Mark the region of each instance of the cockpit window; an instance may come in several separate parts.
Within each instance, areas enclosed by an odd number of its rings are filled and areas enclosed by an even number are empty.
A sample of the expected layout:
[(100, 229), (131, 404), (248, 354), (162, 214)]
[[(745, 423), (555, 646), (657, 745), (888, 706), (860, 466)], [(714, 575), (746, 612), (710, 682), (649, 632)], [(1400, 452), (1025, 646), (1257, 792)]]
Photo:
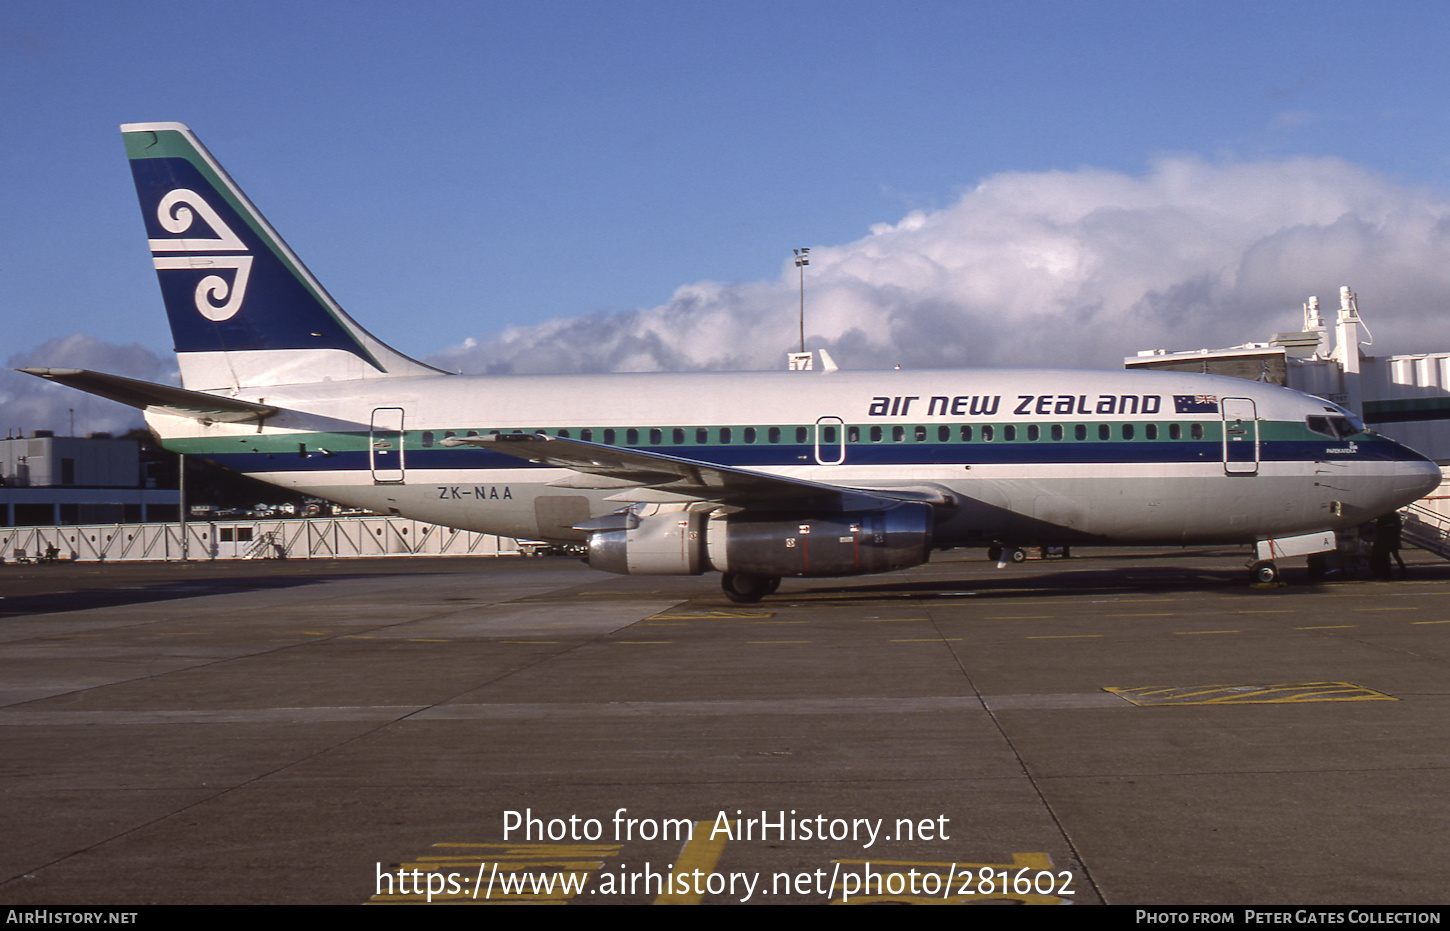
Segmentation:
[(1335, 415), (1307, 415), (1306, 424), (1311, 431), (1336, 439), (1341, 439), (1364, 432), (1364, 428), (1357, 420), (1347, 416)]

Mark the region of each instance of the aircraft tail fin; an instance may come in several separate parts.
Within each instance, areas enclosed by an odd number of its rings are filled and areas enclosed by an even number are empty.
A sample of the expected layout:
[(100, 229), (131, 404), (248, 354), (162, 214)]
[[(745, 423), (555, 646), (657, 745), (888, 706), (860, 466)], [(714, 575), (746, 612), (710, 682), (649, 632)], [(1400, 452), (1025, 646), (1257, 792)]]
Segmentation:
[(185, 386), (196, 391), (365, 378), (445, 374), (389, 348), (348, 317), (188, 128), (178, 123), (136, 123), (121, 126)]

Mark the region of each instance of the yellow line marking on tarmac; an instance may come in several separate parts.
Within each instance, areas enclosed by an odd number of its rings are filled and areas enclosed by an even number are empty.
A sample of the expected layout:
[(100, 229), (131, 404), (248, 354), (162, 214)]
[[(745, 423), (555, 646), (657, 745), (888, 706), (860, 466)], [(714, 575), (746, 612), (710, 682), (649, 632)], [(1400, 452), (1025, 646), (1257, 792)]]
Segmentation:
[(1359, 625), (1320, 625), (1314, 626), (1297, 627), (1293, 629), (1300, 630), (1334, 629), (1347, 629), (1356, 627)]
[(633, 597), (642, 594), (658, 594), (660, 590), (644, 590), (640, 591), (589, 591), (577, 593), (580, 595), (591, 595), (624, 596)]
[[(654, 905), (699, 905), (703, 897), (703, 891), (697, 887), (701, 884), (690, 881), (690, 877), (695, 874), (710, 876), (718, 863), (729, 837), (739, 825), (738, 821), (729, 822), (730, 830), (721, 838), (714, 829), (716, 822), (710, 821), (696, 822), (691, 838), (683, 846), (675, 862), (667, 887), (671, 891), (662, 893), (654, 901)], [(677, 894), (676, 889), (690, 890)]]
[(619, 856), (621, 845), (517, 843), (438, 843), (431, 848), (450, 848), (460, 852), (449, 855), (426, 855), (396, 864), (396, 868), (377, 875), (379, 892), (367, 900), (372, 903), (415, 903), (460, 902), (476, 904), (564, 904), (582, 892), (596, 873), (606, 866), (604, 858)]
[(1136, 705), (1263, 703), (1293, 703), (1339, 701), (1396, 700), (1387, 694), (1345, 682), (1313, 682), (1264, 685), (1221, 685), (1186, 687), (1105, 687), (1105, 691), (1115, 694)]
[(665, 611), (644, 619), (647, 620), (683, 620), (769, 618), (774, 616), (775, 612), (741, 609), (742, 610), (720, 609), (718, 610), (684, 611)]
[(1438, 624), (1443, 624), (1450, 623), (1450, 620), (1437, 620), (1433, 621), (1425, 621), (1409, 622), (1413, 625)]

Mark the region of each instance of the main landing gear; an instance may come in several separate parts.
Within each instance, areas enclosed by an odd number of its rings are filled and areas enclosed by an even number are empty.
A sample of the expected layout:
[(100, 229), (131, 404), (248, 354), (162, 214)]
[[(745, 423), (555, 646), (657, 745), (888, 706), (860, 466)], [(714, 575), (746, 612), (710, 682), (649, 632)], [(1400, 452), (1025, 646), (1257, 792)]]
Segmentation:
[(722, 588), (727, 598), (736, 603), (752, 603), (757, 602), (767, 595), (773, 594), (778, 589), (781, 582), (781, 577), (764, 576), (745, 573), (725, 572), (722, 577)]

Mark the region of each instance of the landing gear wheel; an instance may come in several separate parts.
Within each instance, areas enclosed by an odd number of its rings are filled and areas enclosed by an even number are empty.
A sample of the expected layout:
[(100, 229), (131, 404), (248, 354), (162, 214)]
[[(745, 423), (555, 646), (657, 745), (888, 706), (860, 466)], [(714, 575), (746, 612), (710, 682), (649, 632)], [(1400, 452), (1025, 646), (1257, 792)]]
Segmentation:
[(1010, 560), (1014, 563), (1022, 563), (1026, 561), (1028, 557), (1026, 551), (1021, 548), (1015, 548), (1010, 553)]
[(722, 588), (727, 598), (736, 603), (754, 603), (776, 590), (780, 582), (779, 577), (769, 577), (743, 573), (727, 573), (722, 576)]
[(1262, 561), (1254, 563), (1251, 567), (1255, 581), (1264, 584), (1269, 584), (1277, 581), (1279, 577), (1279, 571), (1273, 562)]

